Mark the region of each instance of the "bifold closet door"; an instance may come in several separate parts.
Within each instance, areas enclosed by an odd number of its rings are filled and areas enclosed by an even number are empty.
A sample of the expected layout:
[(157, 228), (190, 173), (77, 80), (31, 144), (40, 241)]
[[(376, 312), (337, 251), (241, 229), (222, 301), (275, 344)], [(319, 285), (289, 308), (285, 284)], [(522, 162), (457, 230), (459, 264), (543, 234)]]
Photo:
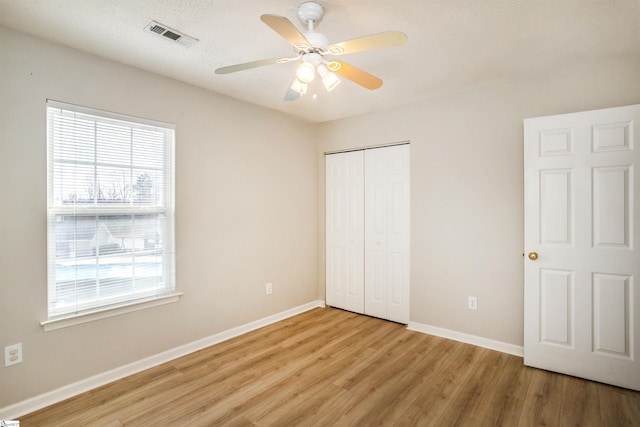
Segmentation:
[(355, 151), (325, 156), (326, 172), (326, 301), (327, 305), (364, 314), (364, 155), (362, 151)]
[(365, 277), (365, 314), (407, 324), (409, 320), (409, 304), (410, 284), (409, 280), (410, 258), (410, 145), (398, 145), (365, 151)]
[(327, 305), (407, 324), (409, 320), (409, 225), (409, 145), (394, 146), (326, 155), (326, 301)]

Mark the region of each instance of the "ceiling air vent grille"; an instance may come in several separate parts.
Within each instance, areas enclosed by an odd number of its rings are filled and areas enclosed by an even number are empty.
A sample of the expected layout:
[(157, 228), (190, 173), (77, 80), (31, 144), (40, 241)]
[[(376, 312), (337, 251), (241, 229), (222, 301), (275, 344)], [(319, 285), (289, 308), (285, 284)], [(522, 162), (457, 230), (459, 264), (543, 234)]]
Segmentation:
[(189, 47), (198, 42), (198, 40), (179, 31), (172, 29), (165, 25), (159, 23), (155, 21), (151, 21), (145, 28), (145, 31), (153, 33), (163, 37), (164, 38), (178, 43), (186, 47)]

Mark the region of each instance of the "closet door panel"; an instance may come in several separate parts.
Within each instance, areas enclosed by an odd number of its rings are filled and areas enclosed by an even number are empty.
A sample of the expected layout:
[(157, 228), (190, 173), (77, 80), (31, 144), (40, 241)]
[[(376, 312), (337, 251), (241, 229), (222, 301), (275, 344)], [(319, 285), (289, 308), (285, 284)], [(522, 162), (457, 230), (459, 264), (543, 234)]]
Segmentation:
[(410, 244), (409, 236), (410, 216), (410, 155), (409, 144), (366, 150), (365, 153), (365, 314), (405, 323), (409, 322), (409, 296), (410, 284), (409, 280)]
[(326, 163), (326, 301), (327, 305), (364, 314), (364, 155), (362, 151), (327, 155), (325, 159)]
[(385, 149), (373, 149), (365, 151), (365, 282), (365, 314), (386, 319), (387, 313), (387, 284), (388, 280), (387, 261), (387, 218), (388, 214), (387, 203), (386, 166)]

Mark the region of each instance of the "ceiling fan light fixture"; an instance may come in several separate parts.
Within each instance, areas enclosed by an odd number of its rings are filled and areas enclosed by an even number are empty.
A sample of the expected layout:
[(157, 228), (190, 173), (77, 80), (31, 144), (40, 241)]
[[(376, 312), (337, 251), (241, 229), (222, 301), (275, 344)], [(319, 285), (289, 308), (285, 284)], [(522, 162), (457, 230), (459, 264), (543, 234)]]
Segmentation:
[(320, 64), (317, 69), (319, 74), (322, 78), (323, 84), (325, 88), (328, 92), (332, 91), (341, 81), (336, 74), (328, 70), (327, 66), (324, 64)]
[(297, 80), (305, 84), (310, 82), (314, 80), (315, 76), (315, 70), (312, 64), (304, 62), (297, 68), (296, 72)]
[(328, 73), (327, 75), (323, 77), (323, 85), (325, 86), (326, 90), (330, 92), (331, 91), (336, 88), (341, 81), (334, 73)]
[(295, 78), (292, 83), (290, 87), (293, 90), (299, 93), (302, 95), (306, 94), (308, 86), (308, 84), (303, 82), (296, 78)]
[(298, 78), (294, 78), (292, 82), (285, 95), (284, 100), (287, 101), (294, 101), (298, 99), (307, 93), (308, 85), (305, 83), (301, 82)]

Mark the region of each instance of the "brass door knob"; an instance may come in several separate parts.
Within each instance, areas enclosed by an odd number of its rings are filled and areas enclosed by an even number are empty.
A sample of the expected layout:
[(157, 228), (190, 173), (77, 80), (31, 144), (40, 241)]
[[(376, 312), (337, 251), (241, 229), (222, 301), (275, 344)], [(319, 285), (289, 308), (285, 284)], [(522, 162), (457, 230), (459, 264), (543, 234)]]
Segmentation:
[(528, 255), (528, 257), (529, 259), (534, 261), (538, 259), (538, 254), (535, 252), (530, 252)]

